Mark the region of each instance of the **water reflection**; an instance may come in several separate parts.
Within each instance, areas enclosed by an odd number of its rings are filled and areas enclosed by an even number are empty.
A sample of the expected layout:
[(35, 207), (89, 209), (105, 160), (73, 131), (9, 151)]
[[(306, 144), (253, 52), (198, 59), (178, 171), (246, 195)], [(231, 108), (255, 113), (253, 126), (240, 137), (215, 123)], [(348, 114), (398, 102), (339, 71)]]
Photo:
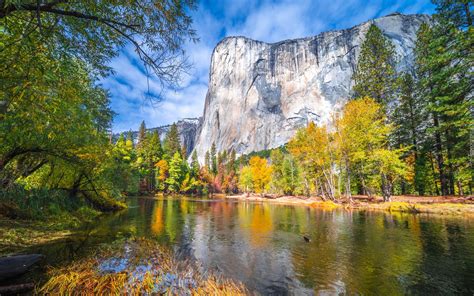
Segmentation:
[[(174, 248), (180, 255), (195, 257), (207, 268), (219, 270), (227, 276), (245, 283), (249, 289), (265, 294), (333, 294), (337, 293), (352, 294), (474, 294), (474, 228), (472, 220), (462, 219), (435, 218), (424, 216), (351, 211), (324, 211), (305, 207), (226, 201), (222, 200), (132, 199), (129, 210), (105, 217), (82, 234), (73, 237), (68, 241), (42, 247), (39, 251), (46, 254), (51, 263), (64, 264), (73, 258), (89, 255), (98, 245), (134, 235), (151, 237)], [(301, 235), (311, 236), (311, 242), (306, 244)]]

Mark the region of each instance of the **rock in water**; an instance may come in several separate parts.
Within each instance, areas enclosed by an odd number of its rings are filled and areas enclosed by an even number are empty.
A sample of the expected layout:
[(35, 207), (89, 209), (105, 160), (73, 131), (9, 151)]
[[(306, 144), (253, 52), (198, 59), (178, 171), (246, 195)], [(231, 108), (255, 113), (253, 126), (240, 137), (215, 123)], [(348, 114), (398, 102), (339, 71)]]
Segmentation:
[(413, 67), (413, 51), (417, 29), (422, 22), (430, 22), (428, 15), (412, 15), (392, 14), (345, 30), (325, 32), (313, 37), (291, 40), (270, 44), (241, 37), (228, 37), (221, 41), (213, 51), (210, 69), (209, 87), (205, 102), (202, 124), (196, 142), (196, 149), (201, 162), (214, 141), (218, 151), (234, 149), (240, 154), (278, 147), (288, 142), (298, 128), (306, 125), (309, 121), (324, 122), (329, 120), (333, 112), (339, 110), (350, 97), (353, 84), (351, 78), (355, 68), (361, 44), (371, 23), (375, 23), (394, 44), (398, 57), (398, 70)]

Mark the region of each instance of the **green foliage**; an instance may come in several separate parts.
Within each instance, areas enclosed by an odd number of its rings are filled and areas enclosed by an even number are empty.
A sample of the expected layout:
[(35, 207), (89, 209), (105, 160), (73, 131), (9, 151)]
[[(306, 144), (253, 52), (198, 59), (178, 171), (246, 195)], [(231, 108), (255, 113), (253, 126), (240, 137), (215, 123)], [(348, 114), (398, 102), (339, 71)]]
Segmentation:
[(253, 190), (253, 182), (252, 171), (250, 167), (251, 166), (243, 166), (240, 172), (239, 181), (239, 185), (242, 191), (243, 190), (245, 192), (251, 192), (249, 191)]
[(362, 44), (355, 72), (353, 77), (355, 84), (353, 89), (356, 98), (366, 97), (370, 97), (376, 100), (377, 102), (385, 105), (392, 101), (394, 90), (394, 84), (396, 72), (394, 66), (395, 53), (393, 43), (384, 36), (382, 31), (373, 23), (369, 28), (364, 41)]
[(273, 169), (272, 180), (272, 186), (276, 192), (285, 194), (286, 195), (295, 195), (303, 193), (302, 183), (299, 165), (292, 155), (287, 153), (283, 153), (281, 149), (272, 150), (270, 157)]
[(182, 166), (183, 161), (179, 152), (175, 152), (175, 153), (172, 158), (169, 165), (169, 175), (165, 182), (168, 186), (168, 191), (171, 192), (175, 193), (180, 192), (180, 189), (183, 176), (182, 174), (183, 168), (183, 164)]
[(196, 151), (194, 151), (192, 155), (191, 166), (190, 170), (191, 172), (191, 177), (195, 177), (194, 178), (198, 177), (199, 173), (200, 167)]
[(164, 142), (164, 148), (165, 152), (169, 155), (173, 155), (177, 152), (181, 153), (181, 145), (180, 141), (178, 128), (176, 124), (174, 124), (176, 123), (172, 124), (167, 134), (166, 135)]
[(145, 144), (144, 143), (146, 139), (146, 128), (145, 121), (142, 121), (138, 132), (138, 136), (137, 147), (140, 147)]
[(81, 221), (88, 220), (98, 215), (100, 213), (87, 206), (87, 201), (84, 199), (71, 198), (66, 191), (60, 190), (34, 189), (30, 190), (26, 190), (20, 186), (16, 186), (7, 191), (0, 191), (0, 212), (7, 217), (15, 219), (20, 218), (20, 219), (39, 220), (43, 221), (50, 220), (59, 221), (59, 220), (77, 225)]
[[(191, 19), (188, 15), (189, 9), (194, 9), (194, 1), (171, 1), (157, 4), (153, 1), (147, 1), (142, 3), (109, 1), (91, 2), (47, 1), (2, 1), (0, 7), (0, 26), (9, 38), (5, 40), (0, 39), (0, 44), (13, 51), (18, 47), (32, 40), (43, 48), (48, 48), (51, 54), (68, 59), (78, 59), (87, 66), (94, 76), (107, 74), (111, 71), (107, 65), (111, 58), (117, 55), (121, 48), (127, 43), (134, 46), (139, 58), (157, 75), (158, 79), (164, 83), (174, 83), (180, 71), (188, 65), (182, 62), (180, 51), (185, 41), (195, 40), (195, 33), (191, 26)], [(31, 56), (33, 62), (37, 47), (28, 47), (26, 54)], [(15, 55), (11, 55), (7, 64), (14, 60)], [(45, 65), (45, 69), (55, 69), (49, 65)]]
[(216, 148), (215, 143), (212, 143), (210, 153), (211, 168), (211, 172), (215, 175), (217, 174), (217, 168), (218, 166), (216, 152)]
[(429, 116), (428, 124), (423, 132), (424, 139), (423, 149), (434, 156), (434, 160), (436, 167), (435, 175), (437, 180), (434, 184), (435, 190), (444, 195), (449, 194), (471, 192), (474, 185), (472, 145), (473, 141), (472, 133), (474, 124), (472, 111), (474, 107), (472, 97), (473, 92), (472, 73), (474, 57), (472, 49), (474, 43), (472, 21), (472, 4), (467, 1), (434, 1), (438, 6), (432, 25), (423, 24), (418, 31), (415, 51), (418, 95), (427, 103), (424, 108)]

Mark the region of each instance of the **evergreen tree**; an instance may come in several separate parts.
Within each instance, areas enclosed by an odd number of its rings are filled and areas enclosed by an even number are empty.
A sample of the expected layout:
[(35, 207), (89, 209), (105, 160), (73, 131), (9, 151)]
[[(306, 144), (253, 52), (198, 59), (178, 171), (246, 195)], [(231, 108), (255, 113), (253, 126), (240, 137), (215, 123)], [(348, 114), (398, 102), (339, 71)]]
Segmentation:
[(173, 156), (169, 164), (169, 175), (165, 182), (168, 186), (168, 190), (171, 192), (175, 193), (179, 192), (181, 186), (181, 182), (183, 171), (183, 161), (181, 157), (181, 155), (178, 150)]
[(181, 146), (179, 132), (176, 123), (173, 123), (170, 128), (167, 134), (166, 135), (164, 142), (164, 147), (167, 154), (171, 156), (175, 154), (177, 152), (181, 153)]
[(208, 173), (209, 171), (210, 173), (211, 168), (210, 167), (210, 155), (209, 151), (206, 151), (205, 156), (205, 167)]
[[(424, 182), (426, 182), (423, 170), (425, 170), (424, 157), (420, 157), (420, 145), (423, 141), (423, 122), (426, 121), (424, 108), (425, 106), (416, 94), (415, 89), (415, 83), (411, 74), (407, 73), (403, 73), (399, 79), (399, 94), (397, 104), (393, 116), (393, 122), (396, 127), (392, 136), (395, 146), (400, 148), (405, 147), (410, 147), (404, 154), (403, 158), (407, 164), (411, 165), (410, 170), (412, 174), (409, 179), (410, 186), (420, 194), (424, 194), (425, 190)], [(402, 181), (401, 188), (401, 193), (406, 194), (409, 190), (405, 181)]]
[(210, 152), (211, 170), (213, 175), (215, 176), (217, 173), (218, 167), (217, 163), (216, 148), (215, 143), (212, 143)]
[(138, 135), (137, 148), (141, 148), (143, 146), (146, 139), (146, 130), (145, 121), (142, 121), (139, 130)]
[(236, 157), (236, 153), (234, 149), (232, 149), (230, 153), (229, 160), (227, 164), (227, 171), (230, 173), (235, 173), (237, 169)]
[(393, 44), (384, 36), (382, 31), (373, 23), (369, 28), (361, 47), (355, 72), (353, 76), (355, 84), (353, 88), (355, 98), (369, 97), (386, 106), (390, 103), (393, 97), (395, 77), (396, 74), (394, 66), (395, 60), (395, 53)]
[(425, 24), (420, 26), (415, 50), (417, 75), (419, 79), (418, 84), (419, 95), (428, 103), (426, 108), (430, 115), (430, 125), (427, 130), (427, 134), (434, 149), (429, 148), (430, 144), (428, 141), (426, 150), (433, 150), (435, 157), (441, 194), (445, 195), (458, 193), (463, 194), (465, 190), (471, 192), (474, 183), (473, 150), (474, 103), (472, 97), (474, 89), (472, 81), (474, 33), (472, 34), (472, 23), (470, 9), (465, 9), (473, 6), (465, 1), (436, 1), (438, 13), (434, 17), (434, 22), (432, 26)]
[(184, 143), (181, 147), (181, 154), (183, 159), (187, 159), (187, 148), (185, 144)]
[(199, 174), (200, 167), (198, 159), (197, 152), (195, 151), (193, 151), (191, 159), (191, 177), (197, 178)]

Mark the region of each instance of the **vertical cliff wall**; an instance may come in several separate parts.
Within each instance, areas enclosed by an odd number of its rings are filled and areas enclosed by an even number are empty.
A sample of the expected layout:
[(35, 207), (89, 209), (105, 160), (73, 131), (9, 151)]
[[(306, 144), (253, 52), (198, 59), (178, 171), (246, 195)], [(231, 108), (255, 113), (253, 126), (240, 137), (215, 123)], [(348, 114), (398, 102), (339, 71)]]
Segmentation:
[(425, 15), (410, 15), (392, 14), (345, 30), (326, 32), (313, 37), (291, 40), (270, 44), (241, 37), (228, 37), (221, 41), (213, 51), (210, 69), (209, 86), (205, 102), (202, 124), (197, 135), (195, 148), (201, 160), (214, 142), (218, 151), (234, 149), (240, 154), (278, 147), (288, 142), (298, 128), (306, 125), (309, 121), (324, 122), (350, 98), (353, 83), (351, 79), (363, 39), (371, 23), (375, 23), (394, 44), (397, 52), (399, 69), (410, 68), (413, 62), (413, 51), (417, 29), (422, 22), (429, 22), (429, 17)]

